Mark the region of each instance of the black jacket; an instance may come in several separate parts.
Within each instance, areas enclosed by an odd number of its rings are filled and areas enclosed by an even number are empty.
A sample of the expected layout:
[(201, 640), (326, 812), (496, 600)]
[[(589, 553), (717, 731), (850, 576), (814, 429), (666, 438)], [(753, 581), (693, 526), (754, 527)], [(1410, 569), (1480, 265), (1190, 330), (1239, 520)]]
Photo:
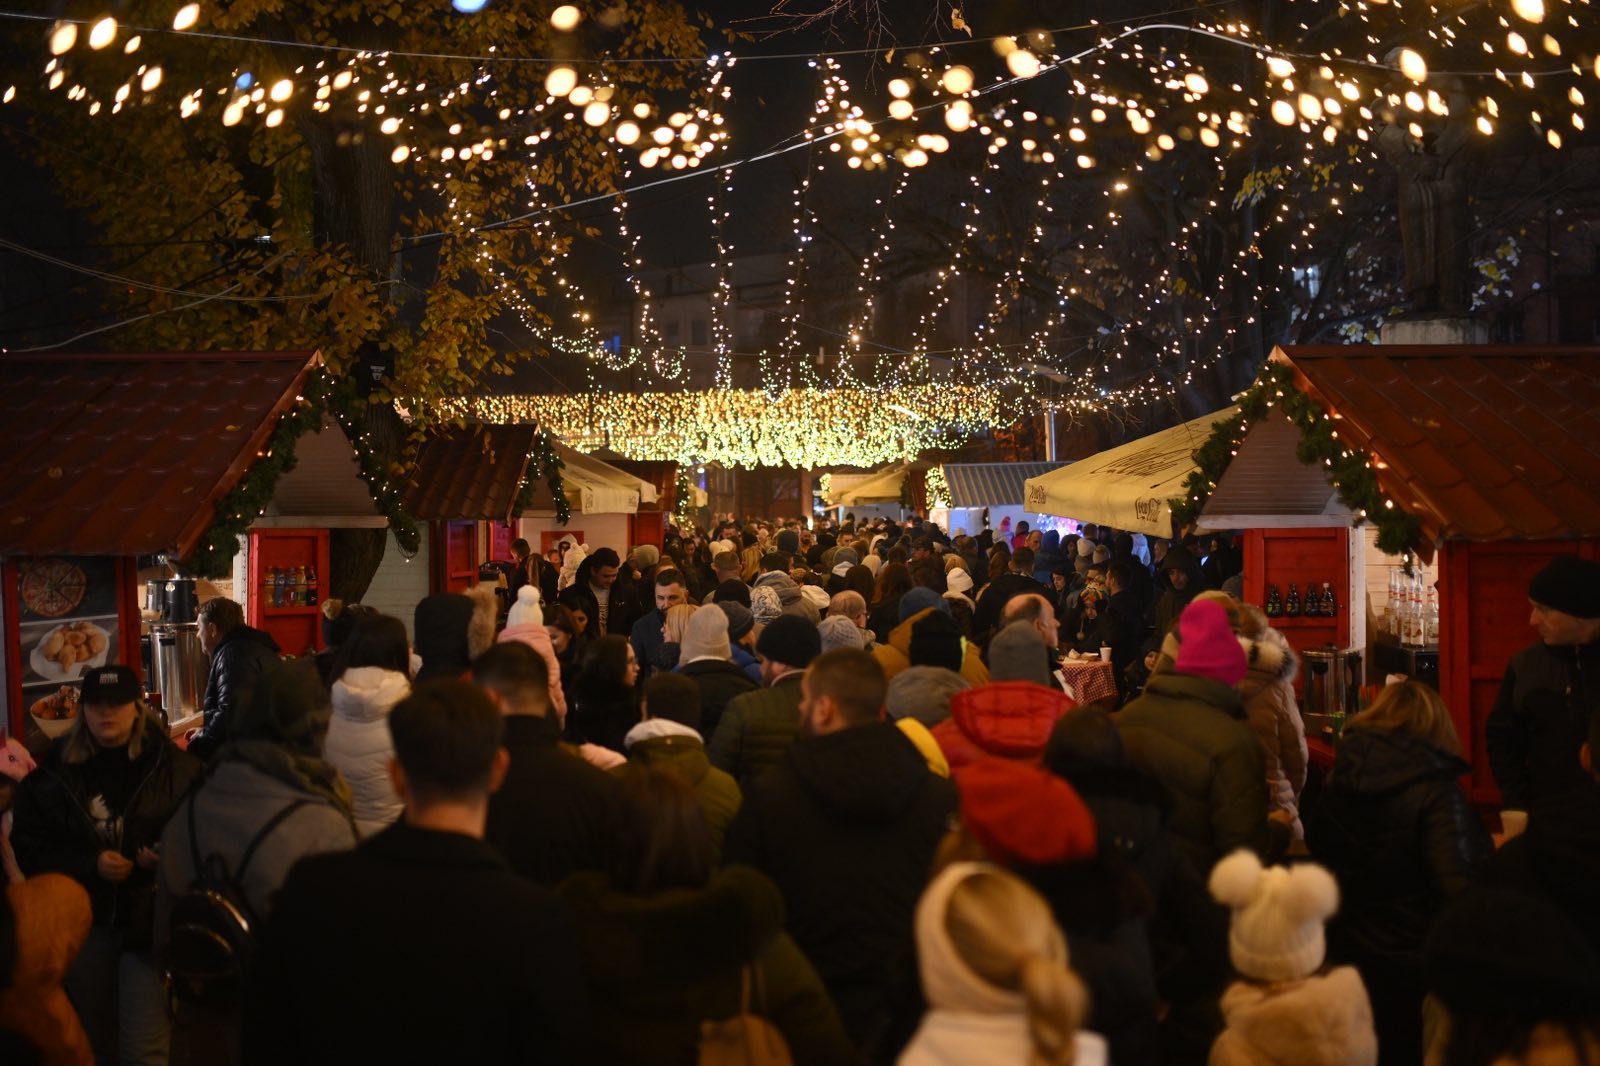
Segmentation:
[(1143, 640), (1143, 607), (1134, 592), (1124, 590), (1111, 596), (1097, 613), (1098, 617), (1079, 650), (1086, 651), (1107, 647), (1112, 648), (1112, 661), (1119, 678), (1129, 663), (1137, 657)]
[(987, 634), (996, 627), (1005, 604), (1015, 597), (1030, 594), (1038, 594), (1053, 602), (1053, 591), (1040, 584), (1029, 575), (1008, 571), (993, 580), (978, 598), (973, 620), (973, 633), (975, 637), (986, 638)]
[(1466, 888), (1476, 869), (1491, 850), (1489, 837), (1455, 780), (1470, 770), (1465, 762), (1415, 737), (1358, 729), (1345, 733), (1332, 770), (1306, 828), (1311, 853), (1337, 877), (1341, 891), (1341, 907), (1329, 926), (1330, 955), (1337, 961), (1360, 965), (1369, 962), (1419, 966), (1421, 946), (1432, 922), (1448, 899)]
[(1582, 784), (1586, 777), (1579, 761), (1579, 751), (1587, 736), (1589, 716), (1600, 712), (1600, 642), (1575, 647), (1535, 644), (1516, 654), (1507, 666), (1496, 701), (1485, 725), (1485, 740), (1490, 763), (1506, 807), (1526, 809), (1540, 798), (1558, 795)]
[(204, 759), (229, 739), (228, 718), (243, 691), (279, 659), (280, 649), (273, 637), (265, 632), (248, 626), (240, 626), (223, 638), (213, 652), (203, 702), (203, 726), (189, 745), (189, 751)]
[(954, 784), (931, 773), (923, 756), (898, 728), (888, 723), (871, 723), (826, 736), (796, 740), (780, 764), (756, 779), (747, 790), (744, 803), (730, 830), (724, 854), (727, 863), (746, 863), (763, 871), (778, 885), (787, 906), (787, 929), (823, 979), (852, 1038), (860, 1044), (881, 1027), (886, 993), (897, 967), (913, 949), (913, 914), (929, 875), (934, 852), (957, 805)]
[(1544, 897), (1563, 910), (1576, 926), (1587, 934), (1591, 947), (1600, 954), (1600, 910), (1595, 907), (1596, 894), (1600, 892), (1600, 783), (1591, 778), (1575, 789), (1538, 802), (1530, 813), (1526, 833), (1505, 843), (1483, 866), (1482, 881)]
[(568, 911), (554, 894), (515, 875), (489, 846), (477, 838), (398, 823), (350, 851), (308, 857), (292, 869), (262, 934), (245, 1006), (241, 1041), (246, 1064), (445, 1063), (566, 1063), (586, 1061), (579, 1052), (589, 1033), (584, 973), (576, 931)]
[(582, 599), (587, 620), (585, 634), (591, 638), (610, 634), (631, 637), (633, 626), (643, 612), (631, 587), (625, 586), (619, 581), (613, 584), (608, 601), (608, 609), (605, 629), (601, 629), (598, 601), (586, 580), (581, 580), (561, 594)]
[(695, 681), (699, 688), (701, 699), (701, 719), (698, 729), (703, 737), (710, 738), (715, 734), (717, 725), (728, 702), (738, 695), (755, 690), (758, 686), (744, 670), (730, 661), (708, 660), (683, 664), (677, 672)]
[(609, 871), (611, 867), (610, 845), (620, 790), (616, 780), (561, 745), (559, 727), (552, 717), (516, 715), (505, 718), (505, 745), (511, 760), (503, 785), (490, 799), (485, 838), (506, 860), (513, 871), (536, 882), (552, 887), (578, 870)]
[[(99, 853), (110, 849), (132, 860), (141, 847), (157, 847), (165, 825), (201, 771), (200, 761), (175, 747), (155, 722), (149, 722), (138, 759), (126, 760), (126, 749), (99, 751), (83, 764), (63, 761), (64, 742), (57, 740), (45, 754), (37, 770), (21, 780), (15, 805), (11, 840), (19, 865), (28, 877), (51, 871), (71, 876), (88, 891), (96, 925), (125, 930), (128, 948), (145, 951), (150, 945), (154, 908), (155, 876), (136, 865), (131, 876), (119, 884), (106, 881), (96, 872)], [(91, 812), (103, 805), (112, 817), (97, 823)]]

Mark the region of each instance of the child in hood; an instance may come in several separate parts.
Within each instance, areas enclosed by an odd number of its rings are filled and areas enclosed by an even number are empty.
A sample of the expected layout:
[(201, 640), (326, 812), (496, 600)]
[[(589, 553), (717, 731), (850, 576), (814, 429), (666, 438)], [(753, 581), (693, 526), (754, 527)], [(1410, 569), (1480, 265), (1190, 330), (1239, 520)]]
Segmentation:
[(1325, 968), (1324, 923), (1338, 908), (1338, 887), (1332, 875), (1316, 864), (1263, 867), (1254, 853), (1240, 849), (1216, 864), (1210, 879), (1211, 895), (1232, 910), (1229, 938), (1230, 957), (1241, 979), (1230, 985), (1220, 1001), (1226, 1027), (1211, 1049), (1209, 1066), (1376, 1066), (1378, 1051), (1370, 1003), (1359, 973), (1352, 967)]

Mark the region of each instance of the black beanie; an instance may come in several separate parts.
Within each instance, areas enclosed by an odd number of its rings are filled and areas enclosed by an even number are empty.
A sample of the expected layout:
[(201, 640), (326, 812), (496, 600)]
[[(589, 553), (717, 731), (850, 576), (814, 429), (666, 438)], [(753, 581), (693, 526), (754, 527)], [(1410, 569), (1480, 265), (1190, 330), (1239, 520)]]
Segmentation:
[(912, 623), (909, 651), (910, 665), (943, 667), (957, 672), (961, 670), (964, 656), (960, 628), (952, 617), (940, 610), (932, 609), (927, 614)]
[(785, 552), (791, 556), (797, 554), (799, 550), (799, 534), (793, 529), (783, 529), (776, 534), (776, 546), (779, 551)]
[(821, 653), (821, 639), (816, 625), (799, 615), (782, 614), (765, 626), (756, 641), (756, 651), (766, 659), (797, 668), (804, 668)]
[(736, 602), (747, 608), (751, 606), (750, 588), (738, 579), (729, 579), (719, 584), (713, 593), (713, 603), (730, 602)]
[(1600, 619), (1600, 562), (1564, 555), (1553, 559), (1531, 579), (1528, 588), (1528, 598), (1537, 604), (1583, 619)]

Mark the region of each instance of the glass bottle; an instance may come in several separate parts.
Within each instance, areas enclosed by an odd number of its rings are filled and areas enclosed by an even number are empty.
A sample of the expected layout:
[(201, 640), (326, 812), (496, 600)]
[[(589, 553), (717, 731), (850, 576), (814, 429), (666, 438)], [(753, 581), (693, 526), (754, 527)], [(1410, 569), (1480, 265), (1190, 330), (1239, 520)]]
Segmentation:
[(1301, 613), (1301, 602), (1296, 584), (1290, 583), (1284, 610), (1285, 617), (1299, 617)]
[(1323, 617), (1332, 618), (1337, 615), (1337, 603), (1330, 582), (1324, 582), (1320, 608), (1320, 612)]
[(1264, 612), (1267, 617), (1272, 618), (1282, 617), (1283, 607), (1278, 588), (1275, 583), (1268, 586), (1268, 592), (1264, 606)]

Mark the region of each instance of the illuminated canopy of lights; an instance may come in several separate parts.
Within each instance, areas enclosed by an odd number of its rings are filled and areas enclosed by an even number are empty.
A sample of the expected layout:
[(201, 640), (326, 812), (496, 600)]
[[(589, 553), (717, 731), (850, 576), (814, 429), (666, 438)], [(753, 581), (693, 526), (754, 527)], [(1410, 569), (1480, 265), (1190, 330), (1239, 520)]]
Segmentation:
[(884, 392), (860, 389), (792, 389), (773, 395), (763, 391), (723, 390), (671, 393), (500, 396), (471, 399), (446, 413), (493, 423), (533, 423), (546, 428), (582, 451), (609, 448), (631, 459), (721, 463), (730, 466), (785, 466), (803, 468), (844, 465), (868, 467), (915, 456), (923, 450), (958, 447), (998, 417), (999, 395), (992, 390), (929, 386)]
[[(1286, 16), (1273, 36), (1197, 6), (1192, 21), (1130, 20), (904, 51), (867, 90), (853, 86), (837, 57), (806, 59), (818, 91), (808, 122), (761, 156), (803, 151), (811, 161), (796, 184), (782, 338), (775, 352), (758, 353), (766, 391), (792, 387), (849, 391), (857, 383), (837, 370), (819, 378), (801, 352), (813, 174), (824, 166), (862, 172), (900, 168), (855, 286), (858, 302), (837, 354), (861, 355), (883, 287), (881, 248), (895, 238), (895, 204), (913, 179), (966, 137), (982, 143), (992, 166), (1003, 155), (1038, 167), (1033, 244), (1045, 243), (1056, 189), (1104, 172), (1106, 211), (1086, 224), (1082, 240), (1092, 248), (1123, 223), (1119, 199), (1153, 177), (1150, 169), (1173, 152), (1188, 166), (1216, 165), (1215, 211), (1254, 205), (1298, 176), (1377, 157), (1373, 141), (1386, 128), (1423, 142), (1430, 124), (1456, 117), (1482, 138), (1529, 127), (1554, 150), (1586, 126), (1586, 88), (1600, 76), (1591, 6), (1584, 0), (1494, 0), (1481, 6), (1350, 2), (1331, 5), (1351, 29), (1339, 47), (1315, 47)], [(540, 67), (549, 98), (531, 108), (492, 110), (499, 55), (457, 56), (474, 79), (429, 87), (401, 74), (405, 54), (313, 45), (303, 66), (267, 71), (240, 68), (183, 85), (149, 53), (180, 48), (206, 25), (210, 5), (179, 6), (169, 29), (127, 26), (108, 14), (69, 20), (10, 14), (42, 23), (39, 92), (60, 93), (93, 116), (167, 104), (187, 119), (277, 128), (294, 106), (341, 113), (392, 140), (391, 162), (451, 181), (465, 164), (519, 151), (536, 167), (555, 123), (587, 127), (616, 151), (620, 180), (612, 200), (642, 315), (638, 346), (619, 352), (601, 346), (583, 292), (559, 275), (554, 289), (565, 311), (525, 300), (502, 274), (503, 293), (546, 347), (585, 355), (597, 371), (644, 369), (664, 384), (684, 381), (685, 360), (655, 329), (639, 234), (629, 229), (629, 193), (646, 183), (705, 180), (720, 262), (712, 326), (719, 384), (731, 381), (727, 261), (735, 253), (725, 199), (737, 168), (758, 156), (735, 157), (718, 105), (731, 91), (725, 76), (739, 62), (766, 61), (724, 52), (704, 57), (702, 84), (687, 103), (620, 98), (603, 62), (578, 57)], [(1208, 368), (1183, 349), (1190, 333), (1216, 325), (1226, 345), (1242, 322), (1180, 269), (1205, 220), (1184, 222), (1167, 255), (1173, 266), (1124, 293), (1092, 355), (1078, 360), (1087, 383), (1044, 405), (1077, 411), (1160, 400)], [(1001, 345), (1021, 268), (1003, 278), (969, 346), (942, 356), (963, 386), (1033, 385), (1017, 368), (1033, 362), (1053, 368), (1063, 315), (1044, 316), (1025, 345)], [(928, 273), (927, 306), (905, 352), (886, 359), (889, 388), (918, 388), (946, 372), (931, 365), (933, 325), (970, 271), (959, 249)], [(417, 236), (459, 239), (502, 224), (548, 225), (572, 204), (545, 200), (530, 180), (526, 215), (499, 220), (454, 213), (447, 232)], [(1226, 185), (1225, 162), (1270, 138), (1278, 157), (1241, 188)], [(995, 211), (987, 170), (973, 169), (963, 234), (974, 239)], [(1118, 365), (1136, 333), (1180, 369), (1130, 378)], [(1026, 87), (1041, 79), (1074, 105), (1069, 118), (1030, 111)], [(1297, 231), (1298, 216), (1281, 202), (1262, 210), (1256, 235)], [(591, 12), (563, 3), (549, 15), (553, 29), (570, 33)], [(1252, 241), (1244, 241), (1230, 271), (1242, 276), (1258, 262)], [(1321, 201), (1339, 208), (1337, 183), (1312, 183)], [(1208, 69), (1197, 48), (1218, 45), (1227, 63)], [(1059, 307), (1081, 297), (1071, 278), (1060, 278)], [(6, 85), (0, 103), (16, 100), (19, 86)], [(241, 45), (278, 43), (238, 34)], [(1502, 266), (1475, 264), (1486, 278)], [(107, 82), (113, 61), (126, 68)], [(456, 116), (471, 116), (470, 136)]]

